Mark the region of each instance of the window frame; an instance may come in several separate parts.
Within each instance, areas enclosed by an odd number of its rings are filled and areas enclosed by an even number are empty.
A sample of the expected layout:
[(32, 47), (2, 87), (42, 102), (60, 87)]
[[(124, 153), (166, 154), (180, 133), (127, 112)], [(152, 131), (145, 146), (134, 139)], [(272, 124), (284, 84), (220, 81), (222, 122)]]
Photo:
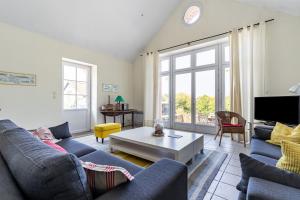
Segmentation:
[[(62, 60), (62, 82), (63, 80), (62, 89), (62, 107), (64, 111), (70, 111), (89, 110), (90, 105), (91, 107), (91, 102), (89, 102), (90, 98), (91, 91), (91, 82), (90, 84), (91, 78), (90, 70), (89, 66), (86, 66), (71, 62)], [(65, 76), (65, 65), (68, 66), (73, 67), (76, 69), (75, 72), (75, 80), (73, 80), (65, 79), (64, 74)], [(64, 82), (67, 81), (75, 81), (75, 93), (73, 94), (65, 94), (65, 86)], [(65, 108), (65, 96), (75, 96), (75, 102), (76, 108)], [(86, 81), (78, 81), (78, 77), (77, 74), (78, 68), (84, 69), (87, 70), (87, 74)], [(87, 93), (86, 95), (78, 94), (78, 82), (85, 83), (86, 83), (87, 86), (86, 91), (87, 89)], [(86, 107), (84, 108), (79, 108), (78, 105), (78, 97), (86, 97), (87, 101), (86, 102)]]
[[(229, 46), (229, 42), (227, 40), (226, 42), (222, 41), (222, 42), (204, 47), (199, 47), (201, 48), (185, 51), (185, 52), (170, 54), (160, 57), (160, 61), (164, 60), (169, 59), (169, 72), (162, 72), (160, 67), (160, 77), (168, 75), (169, 77), (169, 121), (164, 121), (166, 127), (171, 128), (176, 128), (188, 130), (193, 131), (197, 130), (198, 132), (200, 126), (205, 127), (205, 125), (199, 125), (195, 123), (195, 109), (196, 103), (195, 97), (196, 93), (195, 89), (196, 85), (195, 80), (195, 75), (197, 71), (215, 70), (215, 77), (216, 81), (215, 86), (216, 87), (215, 94), (216, 101), (215, 104), (216, 105), (215, 109), (216, 111), (225, 109), (225, 68), (230, 67), (230, 61), (225, 63), (225, 47)], [(176, 112), (174, 107), (176, 107), (174, 98), (176, 86), (175, 79), (177, 74), (184, 74), (187, 73), (191, 73), (191, 95), (192, 93), (191, 111), (192, 123), (180, 123), (175, 121), (174, 113)], [(211, 64), (207, 64), (199, 66), (196, 65), (197, 58), (197, 54), (203, 52), (215, 49), (215, 63)], [(180, 69), (176, 69), (176, 58), (181, 57), (186, 55), (191, 55), (191, 66), (187, 68)], [(194, 126), (193, 130), (189, 127), (190, 125)], [(208, 129), (215, 130), (208, 127)], [(160, 106), (162, 105), (160, 101)]]

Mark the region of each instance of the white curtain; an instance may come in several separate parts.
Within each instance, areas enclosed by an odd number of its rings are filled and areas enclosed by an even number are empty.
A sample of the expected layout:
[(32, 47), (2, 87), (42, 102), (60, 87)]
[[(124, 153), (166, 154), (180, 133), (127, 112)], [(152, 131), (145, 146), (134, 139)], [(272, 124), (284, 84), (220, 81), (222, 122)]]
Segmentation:
[(161, 112), (162, 114), (161, 108), (162, 110), (161, 103), (161, 87), (160, 70), (160, 64), (159, 53), (157, 52), (155, 53), (154, 54), (154, 74), (153, 78), (154, 84), (154, 94), (153, 98), (154, 114), (154, 120), (161, 120)]
[(159, 58), (158, 53), (145, 53), (143, 56), (143, 61), (145, 77), (144, 84), (144, 125), (147, 126), (153, 126), (154, 121), (158, 116), (159, 110), (158, 106), (159, 98), (158, 91), (157, 93), (159, 87), (158, 68), (158, 60)]
[[(240, 114), (247, 120), (247, 122), (253, 123), (254, 107), (254, 97), (259, 96), (265, 96), (265, 85), (266, 67), (265, 63), (266, 33), (265, 34), (266, 27), (265, 22), (261, 22), (259, 26), (244, 27), (242, 31), (238, 32), (238, 40), (235, 35), (235, 29), (232, 33), (230, 42), (232, 55), (232, 70), (239, 69), (239, 74), (233, 71), (231, 79), (231, 85), (235, 85), (240, 81), (240, 88), (241, 110)], [(235, 93), (238, 88), (237, 87), (232, 89), (231, 101), (236, 104), (238, 101), (239, 96)], [(234, 112), (239, 111), (233, 107), (236, 105), (231, 105)], [(249, 141), (249, 134), (247, 139)], [(236, 49), (238, 46), (238, 52)]]
[(239, 51), (239, 34), (237, 29), (233, 30), (230, 36), (231, 56), (231, 105), (231, 111), (240, 114), (242, 114), (241, 100), (241, 95), (240, 70)]
[(254, 107), (254, 97), (259, 96), (265, 96), (265, 66), (265, 49), (266, 47), (265, 22), (261, 22), (259, 26), (252, 26), (249, 28), (245, 27), (239, 34), (239, 42), (240, 46), (239, 50), (240, 58), (241, 80), (241, 86), (242, 108), (242, 115), (248, 122), (253, 123)]

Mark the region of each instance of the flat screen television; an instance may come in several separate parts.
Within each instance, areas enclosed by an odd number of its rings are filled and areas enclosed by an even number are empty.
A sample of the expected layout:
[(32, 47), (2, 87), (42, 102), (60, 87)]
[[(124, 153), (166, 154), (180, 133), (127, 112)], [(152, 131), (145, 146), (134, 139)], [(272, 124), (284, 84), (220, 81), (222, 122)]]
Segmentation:
[(300, 124), (300, 96), (274, 96), (270, 97), (255, 97), (254, 108), (254, 118), (257, 120), (261, 120), (267, 122), (276, 123), (274, 122), (279, 122), (292, 125), (299, 124)]

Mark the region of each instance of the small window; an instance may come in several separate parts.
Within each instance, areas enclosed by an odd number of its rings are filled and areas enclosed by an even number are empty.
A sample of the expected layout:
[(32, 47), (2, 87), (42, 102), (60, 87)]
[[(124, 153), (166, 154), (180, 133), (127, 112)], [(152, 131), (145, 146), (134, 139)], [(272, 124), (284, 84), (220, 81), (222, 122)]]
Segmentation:
[(184, 15), (184, 22), (189, 25), (193, 24), (198, 21), (199, 17), (200, 19), (201, 11), (199, 6), (192, 5), (194, 6), (190, 6), (186, 11)]
[(64, 86), (63, 90), (64, 96), (64, 109), (68, 110), (69, 109), (87, 109), (88, 107), (89, 84), (88, 79), (89, 74), (88, 67), (81, 67), (74, 65), (66, 63), (63, 63), (64, 75)]

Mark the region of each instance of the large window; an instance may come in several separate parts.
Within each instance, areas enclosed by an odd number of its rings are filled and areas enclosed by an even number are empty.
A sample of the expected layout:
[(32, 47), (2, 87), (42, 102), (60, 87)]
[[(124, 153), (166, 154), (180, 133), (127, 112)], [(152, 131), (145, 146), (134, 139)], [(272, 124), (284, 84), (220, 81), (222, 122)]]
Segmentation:
[(161, 85), (161, 102), (162, 118), (169, 127), (177, 129), (192, 130), (200, 130), (210, 132), (209, 130), (213, 131), (216, 123), (215, 112), (219, 110), (230, 110), (230, 54), (229, 47), (227, 42), (223, 42), (218, 44), (178, 54), (167, 56), (161, 58), (161, 77), (160, 81)]
[(63, 104), (65, 110), (72, 109), (87, 109), (89, 104), (88, 100), (89, 92), (89, 73), (88, 68), (83, 66), (77, 65), (72, 63), (64, 62), (63, 65), (63, 74), (64, 78), (63, 93), (64, 93)]

